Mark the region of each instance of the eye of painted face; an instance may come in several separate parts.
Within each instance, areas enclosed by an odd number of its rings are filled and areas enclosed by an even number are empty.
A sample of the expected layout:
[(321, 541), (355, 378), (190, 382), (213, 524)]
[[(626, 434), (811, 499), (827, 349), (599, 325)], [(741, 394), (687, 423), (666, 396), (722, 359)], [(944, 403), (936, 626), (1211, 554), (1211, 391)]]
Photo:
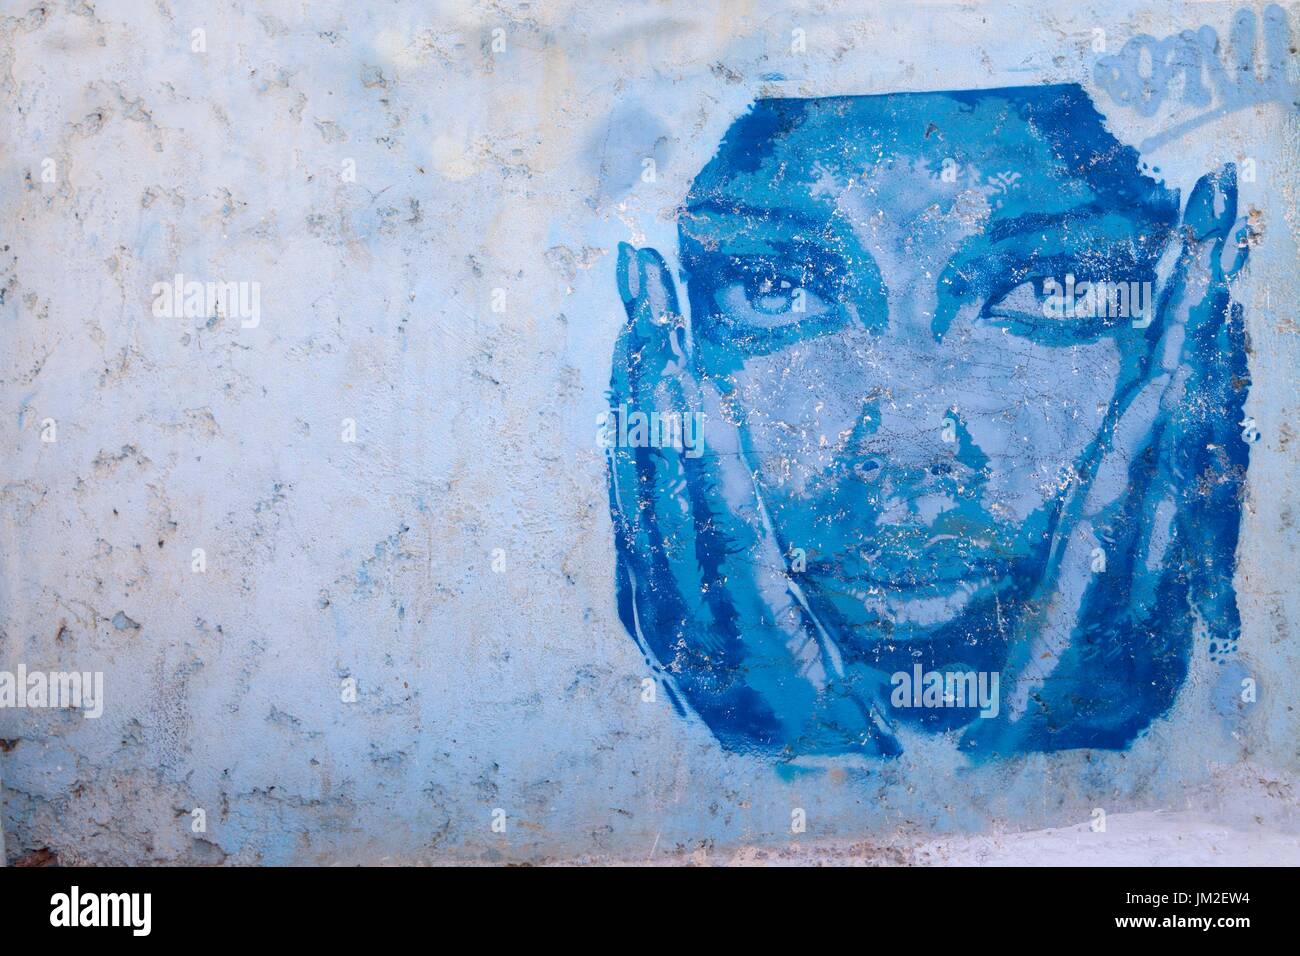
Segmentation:
[(725, 348), (744, 354), (761, 354), (806, 339), (846, 328), (855, 323), (881, 326), (887, 317), (883, 285), (878, 268), (868, 255), (852, 259), (812, 241), (768, 243), (769, 249), (752, 252), (729, 252), (726, 248), (707, 250), (688, 244), (687, 260), (695, 304), (703, 307), (698, 326), (702, 335)]
[(1154, 309), (1152, 275), (1118, 279), (1075, 279), (1072, 272), (1065, 277), (1034, 276), (988, 298), (982, 311), (982, 318), (1012, 334), (1043, 344), (1062, 345), (1091, 342), (1107, 333), (1150, 314)]
[(784, 279), (764, 279), (757, 283), (748, 283), (746, 287), (746, 297), (749, 304), (755, 311), (764, 315), (775, 316), (800, 311), (801, 300), (803, 290), (793, 285), (791, 281)]
[(1020, 283), (1010, 291), (990, 301), (987, 309), (990, 316), (1004, 318), (1023, 316), (1043, 315), (1048, 296), (1043, 291), (1044, 280), (1039, 278)]
[(834, 307), (829, 291), (809, 288), (807, 269), (797, 264), (787, 264), (768, 256), (737, 256), (730, 259), (729, 275), (715, 293), (716, 304), (731, 325), (761, 329), (774, 329), (826, 315)]

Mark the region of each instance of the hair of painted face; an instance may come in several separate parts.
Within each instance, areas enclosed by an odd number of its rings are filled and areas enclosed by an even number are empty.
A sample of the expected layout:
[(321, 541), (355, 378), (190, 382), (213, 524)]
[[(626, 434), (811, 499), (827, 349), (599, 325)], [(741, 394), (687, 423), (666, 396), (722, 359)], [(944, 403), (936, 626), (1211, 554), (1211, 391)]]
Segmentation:
[[(1178, 195), (1144, 172), (1136, 150), (1115, 140), (1086, 93), (1077, 83), (987, 90), (889, 94), (798, 99), (761, 99), (729, 128), (712, 160), (699, 172), (686, 199), (689, 212), (778, 176), (795, 192), (820, 168), (853, 173), (902, 159), (924, 161), (938, 179), (945, 166), (993, 171), (1010, 167), (1019, 172), (1031, 199), (1010, 205), (1007, 216), (1021, 214), (1041, 203), (1045, 213), (1088, 205), (1147, 212), (1155, 221), (1171, 224), (1178, 218)], [(826, 203), (825, 216), (834, 210)]]

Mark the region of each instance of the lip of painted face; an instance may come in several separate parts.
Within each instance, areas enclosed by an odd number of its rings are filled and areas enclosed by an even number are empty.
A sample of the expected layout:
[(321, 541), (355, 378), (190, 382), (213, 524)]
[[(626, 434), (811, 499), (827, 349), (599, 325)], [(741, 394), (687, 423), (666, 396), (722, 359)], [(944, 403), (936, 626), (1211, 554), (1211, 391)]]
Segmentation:
[(806, 551), (808, 589), (832, 625), (863, 640), (921, 640), (985, 629), (990, 615), (1013, 616), (1041, 585), (1075, 469), (1096, 453), (1115, 400), (1144, 377), (1154, 332), (1134, 328), (1128, 317), (1048, 317), (1043, 308), (1049, 280), (1150, 282), (1177, 220), (1177, 197), (1140, 172), (1133, 152), (1118, 145), (1087, 102), (1066, 87), (1030, 90), (762, 102), (733, 129), (696, 182), (681, 219), (681, 245), (701, 370), (725, 383), (778, 535), (787, 548)]

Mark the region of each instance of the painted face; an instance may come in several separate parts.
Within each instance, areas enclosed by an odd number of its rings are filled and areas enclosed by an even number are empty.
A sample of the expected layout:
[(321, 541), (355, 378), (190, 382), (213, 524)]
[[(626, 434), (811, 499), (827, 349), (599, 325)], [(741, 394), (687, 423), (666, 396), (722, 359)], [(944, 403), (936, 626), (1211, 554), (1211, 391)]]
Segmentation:
[(1077, 87), (763, 101), (731, 128), (716, 157), (697, 177), (679, 223), (699, 372), (723, 383), (781, 546), (806, 560), (803, 589), (850, 659), (889, 671), (914, 666), (1000, 671), (1021, 622), (1053, 601), (1057, 563), (1066, 541), (1077, 532), (1075, 500), (1086, 483), (1094, 494), (1118, 413), (1149, 375), (1157, 330), (1147, 324), (1159, 260), (1171, 245), (1179, 213), (1177, 196), (1140, 171), (1136, 152), (1117, 143)]

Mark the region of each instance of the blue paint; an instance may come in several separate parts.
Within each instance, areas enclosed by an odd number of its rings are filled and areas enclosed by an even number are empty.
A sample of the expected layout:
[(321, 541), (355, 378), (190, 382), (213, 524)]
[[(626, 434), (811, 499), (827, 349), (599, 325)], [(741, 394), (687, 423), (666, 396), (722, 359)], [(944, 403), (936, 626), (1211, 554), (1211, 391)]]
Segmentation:
[[(1234, 653), (1240, 626), (1232, 579), (1248, 445), (1240, 433), (1248, 382), (1241, 315), (1227, 284), (1244, 263), (1232, 166), (1201, 178), (1188, 202), (1143, 171), (1136, 151), (1117, 142), (1080, 86), (760, 101), (732, 127), (691, 188), (679, 220), (680, 254), (690, 311), (686, 319), (672, 274), (658, 251), (622, 246), (616, 276), (629, 318), (614, 351), (610, 407), (704, 414), (706, 453), (695, 459), (670, 446), (609, 449), (619, 614), (680, 713), (698, 715), (725, 748), (788, 758), (807, 755), (895, 756), (917, 735), (947, 734), (975, 758), (1071, 748), (1124, 749), (1171, 706), (1190, 668), (1195, 616), (1209, 629), (1212, 658)], [(1046, 313), (1048, 289), (1067, 281), (1151, 284), (1156, 300), (1150, 316)], [(897, 675), (917, 673), (948, 689), (926, 698), (892, 695)], [(963, 697), (961, 674), (1001, 688), (997, 707)]]
[(1094, 80), (1115, 102), (1148, 117), (1155, 116), (1166, 98), (1177, 91), (1181, 102), (1206, 111), (1142, 142), (1143, 150), (1155, 149), (1233, 111), (1274, 101), (1291, 110), (1300, 109), (1300, 82), (1288, 78), (1288, 62), (1294, 49), (1286, 11), (1275, 3), (1264, 9), (1262, 23), (1257, 26), (1255, 14), (1247, 7), (1235, 14), (1230, 38), (1231, 54), (1226, 63), (1222, 58), (1227, 49), (1213, 28), (1204, 26), (1159, 39), (1145, 33), (1128, 39), (1118, 53), (1099, 57), (1094, 68)]

